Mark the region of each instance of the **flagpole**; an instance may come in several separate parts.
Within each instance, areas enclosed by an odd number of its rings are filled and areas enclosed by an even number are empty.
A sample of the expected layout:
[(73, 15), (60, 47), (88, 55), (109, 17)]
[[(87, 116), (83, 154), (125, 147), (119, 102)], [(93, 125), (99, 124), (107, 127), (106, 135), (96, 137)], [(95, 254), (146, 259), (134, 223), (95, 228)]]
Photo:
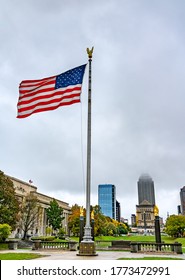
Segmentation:
[(87, 133), (87, 165), (86, 192), (86, 222), (83, 240), (86, 241), (91, 241), (92, 239), (91, 233), (90, 218), (90, 200), (91, 180), (91, 65), (92, 59), (93, 47), (91, 50), (87, 49), (87, 52), (89, 60), (89, 72), (88, 91), (88, 114)]
[(87, 131), (87, 163), (86, 192), (86, 223), (84, 229), (84, 234), (82, 242), (80, 243), (79, 250), (79, 254), (77, 255), (85, 255), (92, 256), (97, 255), (95, 251), (95, 245), (93, 240), (92, 239), (91, 229), (90, 220), (90, 203), (91, 183), (91, 67), (93, 48), (94, 50), (93, 46), (92, 49), (87, 48), (87, 52), (89, 60), (89, 70), (88, 91), (88, 110)]

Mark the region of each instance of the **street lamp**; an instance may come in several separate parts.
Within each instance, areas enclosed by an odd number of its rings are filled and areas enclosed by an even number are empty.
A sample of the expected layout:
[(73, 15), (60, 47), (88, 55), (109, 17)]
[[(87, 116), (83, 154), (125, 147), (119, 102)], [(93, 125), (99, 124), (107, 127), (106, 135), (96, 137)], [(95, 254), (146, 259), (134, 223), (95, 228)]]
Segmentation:
[(161, 243), (161, 237), (160, 228), (159, 213), (158, 207), (155, 205), (154, 208), (155, 224), (155, 237), (156, 243)]
[(84, 231), (84, 211), (83, 207), (80, 207), (80, 229), (79, 244), (80, 244), (83, 239)]
[(144, 235), (146, 235), (146, 230), (147, 226), (146, 221), (146, 212), (144, 210), (143, 214), (144, 224)]

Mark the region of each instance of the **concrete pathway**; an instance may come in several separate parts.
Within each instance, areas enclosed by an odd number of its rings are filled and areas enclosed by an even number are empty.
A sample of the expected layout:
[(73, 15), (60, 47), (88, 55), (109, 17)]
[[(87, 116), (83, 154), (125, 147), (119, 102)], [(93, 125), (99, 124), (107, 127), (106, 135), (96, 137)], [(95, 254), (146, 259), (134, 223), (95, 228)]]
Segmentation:
[(97, 251), (98, 256), (78, 256), (78, 251), (72, 251), (52, 250), (40, 250), (36, 251), (30, 250), (23, 250), (19, 249), (17, 250), (1, 250), (0, 253), (16, 253), (20, 252), (29, 253), (37, 253), (42, 255), (43, 257), (39, 258), (39, 260), (116, 260), (120, 258), (142, 258), (146, 256), (167, 257), (180, 258), (185, 260), (185, 254), (162, 254), (144, 253), (146, 254), (140, 253), (134, 253), (122, 251)]
[(49, 252), (47, 253), (51, 255), (44, 257), (38, 259), (41, 260), (116, 260), (120, 258), (142, 258), (146, 256), (166, 256), (170, 257), (181, 258), (185, 259), (185, 254), (179, 255), (165, 255), (159, 254), (161, 255), (147, 254), (135, 253), (116, 251), (98, 251), (97, 254), (99, 255), (95, 256), (77, 256), (77, 253), (79, 252), (69, 251), (64, 251), (62, 252)]

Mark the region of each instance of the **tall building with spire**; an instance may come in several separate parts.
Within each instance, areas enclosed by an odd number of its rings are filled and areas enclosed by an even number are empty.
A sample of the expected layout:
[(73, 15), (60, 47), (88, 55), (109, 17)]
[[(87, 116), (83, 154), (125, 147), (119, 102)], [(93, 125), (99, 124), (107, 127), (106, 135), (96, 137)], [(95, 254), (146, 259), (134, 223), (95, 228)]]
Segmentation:
[(154, 187), (154, 183), (150, 175), (146, 174), (142, 174), (139, 178), (138, 183), (138, 199), (139, 205), (145, 200), (149, 202), (150, 204), (155, 205), (155, 196)]
[(146, 174), (142, 174), (139, 178), (138, 183), (137, 181), (138, 195), (138, 205), (136, 205), (136, 214), (137, 226), (141, 231), (146, 232), (154, 232), (156, 208), (157, 209), (158, 209), (155, 204), (155, 199), (154, 182), (150, 175)]

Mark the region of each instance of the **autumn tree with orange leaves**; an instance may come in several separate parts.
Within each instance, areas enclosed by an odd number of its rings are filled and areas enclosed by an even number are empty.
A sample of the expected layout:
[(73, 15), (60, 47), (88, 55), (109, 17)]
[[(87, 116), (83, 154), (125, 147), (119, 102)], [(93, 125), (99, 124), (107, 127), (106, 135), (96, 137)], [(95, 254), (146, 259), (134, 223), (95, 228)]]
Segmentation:
[[(91, 206), (91, 213), (93, 209), (94, 215), (94, 232), (95, 236), (106, 235), (124, 234), (128, 233), (129, 229), (128, 225), (124, 223), (121, 223), (102, 214), (100, 207), (101, 206), (96, 205), (95, 206)], [(76, 204), (72, 206), (71, 211), (71, 215), (69, 216), (68, 225), (70, 231), (72, 235), (77, 236), (79, 236), (80, 228), (80, 208), (82, 208), (78, 205)], [(85, 225), (85, 217), (86, 213), (85, 209), (83, 209), (84, 223)]]

